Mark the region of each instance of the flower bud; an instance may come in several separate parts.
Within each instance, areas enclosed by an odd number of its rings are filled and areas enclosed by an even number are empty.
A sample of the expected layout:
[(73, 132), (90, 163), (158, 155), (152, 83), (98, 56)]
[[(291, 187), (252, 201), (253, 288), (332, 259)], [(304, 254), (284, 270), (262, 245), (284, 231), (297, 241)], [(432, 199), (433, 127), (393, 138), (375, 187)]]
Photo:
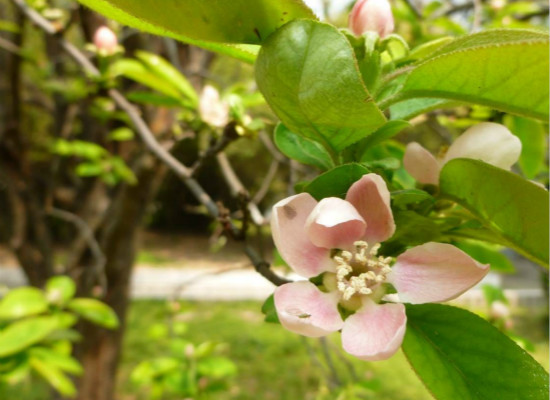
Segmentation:
[(394, 22), (390, 4), (388, 0), (358, 0), (355, 4), (351, 12), (348, 23), (349, 28), (354, 34), (358, 36), (368, 31), (375, 31), (382, 38), (393, 32), (394, 28)]
[(105, 26), (100, 26), (96, 31), (93, 38), (94, 45), (96, 46), (99, 51), (106, 55), (110, 55), (114, 53), (118, 47), (118, 43), (117, 38), (114, 32), (109, 28)]

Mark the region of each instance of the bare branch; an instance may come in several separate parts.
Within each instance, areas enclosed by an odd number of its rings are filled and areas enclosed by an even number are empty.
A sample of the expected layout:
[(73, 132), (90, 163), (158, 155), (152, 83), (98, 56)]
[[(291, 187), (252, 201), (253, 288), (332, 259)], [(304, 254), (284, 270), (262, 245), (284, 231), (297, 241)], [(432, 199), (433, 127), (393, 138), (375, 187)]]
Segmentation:
[(191, 176), (195, 176), (202, 167), (205, 161), (210, 158), (214, 156), (224, 150), (228, 145), (239, 137), (239, 136), (236, 130), (236, 123), (233, 121), (225, 126), (221, 137), (216, 141), (211, 144), (200, 156), (190, 169)]
[(262, 182), (261, 186), (252, 199), (252, 203), (259, 204), (266, 194), (277, 172), (279, 166), (279, 162), (275, 159), (273, 159), (266, 175)]

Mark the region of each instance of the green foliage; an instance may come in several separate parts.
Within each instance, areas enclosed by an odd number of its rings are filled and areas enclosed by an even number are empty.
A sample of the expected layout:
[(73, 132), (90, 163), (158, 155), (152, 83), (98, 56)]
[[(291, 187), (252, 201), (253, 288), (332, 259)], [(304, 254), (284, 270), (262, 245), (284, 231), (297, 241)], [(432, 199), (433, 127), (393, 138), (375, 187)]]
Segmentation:
[(330, 155), (324, 147), (317, 142), (303, 137), (292, 132), (281, 123), (277, 125), (277, 126), (274, 132), (274, 141), (280, 151), (288, 157), (296, 160), (304, 164), (312, 165), (324, 171), (334, 167), (334, 164)]
[(544, 169), (545, 159), (547, 152), (546, 137), (547, 135), (543, 125), (539, 122), (534, 120), (515, 116), (506, 116), (504, 122), (513, 133), (521, 139), (522, 147), (522, 151), (519, 161), (519, 165), (523, 173), (527, 179), (533, 179)]
[(315, 199), (320, 200), (326, 197), (337, 197), (344, 198), (349, 188), (352, 184), (358, 180), (364, 175), (370, 172), (365, 166), (355, 163), (350, 163), (339, 166), (320, 175), (304, 187), (304, 191), (312, 195)]
[(515, 249), (541, 264), (547, 266), (548, 262), (549, 243), (548, 230), (548, 217), (549, 202), (548, 191), (531, 182), (527, 181), (512, 173), (484, 163), (479, 161), (468, 159), (456, 159), (450, 161), (443, 167), (440, 177), (440, 189), (442, 194), (462, 205), (471, 212), (506, 245)]
[(516, 270), (513, 264), (505, 255), (501, 253), (502, 247), (497, 245), (486, 243), (481, 241), (469, 240), (464, 240), (455, 243), (456, 246), (468, 254), (477, 261), (484, 264), (490, 264), (492, 271), (496, 271), (502, 273), (514, 273)]
[(104, 303), (92, 298), (76, 298), (67, 303), (67, 308), (78, 314), (85, 319), (100, 326), (110, 329), (116, 329), (119, 325), (118, 318), (112, 309)]
[(541, 32), (518, 30), (493, 30), (478, 33), (460, 38), (432, 53), (428, 59), (420, 62), (403, 76), (399, 76), (395, 83), (398, 87), (395, 91), (394, 98), (384, 100), (384, 104), (392, 104), (402, 100), (419, 97), (446, 99), (490, 106), (499, 110), (548, 121), (548, 35)]
[(367, 136), (385, 123), (385, 118), (376, 105), (364, 85), (357, 67), (353, 50), (345, 36), (332, 26), (312, 21), (300, 20), (289, 23), (270, 36), (262, 47), (256, 63), (256, 79), (260, 90), (273, 110), (288, 129), (295, 133), (319, 142), (330, 151), (339, 151)]
[(270, 295), (265, 301), (262, 306), (261, 309), (262, 313), (265, 315), (265, 322), (278, 323), (279, 323), (279, 319), (276, 310), (274, 302), (274, 296)]
[(462, 309), (436, 304), (407, 305), (407, 329), (403, 345), (404, 352), (416, 372), (437, 400), (469, 399), (476, 400), (494, 399), (505, 400), (527, 399), (538, 400), (546, 399), (548, 395), (548, 374), (533, 358), (497, 329), (478, 316)]
[(87, 316), (94, 315), (94, 319), (104, 326), (114, 328), (118, 320), (111, 309), (103, 303), (93, 299), (73, 299), (76, 289), (75, 283), (67, 276), (57, 276), (47, 280), (44, 291), (35, 288), (25, 287), (14, 289), (7, 293), (0, 303), (0, 384), (4, 382), (11, 384), (17, 383), (28, 377), (32, 370), (62, 395), (70, 397), (76, 395), (76, 388), (67, 374), (78, 375), (83, 373), (81, 365), (70, 354), (73, 342), (81, 339), (79, 334), (72, 329), (78, 319), (72, 312), (66, 311), (65, 307), (77, 309), (79, 313)]

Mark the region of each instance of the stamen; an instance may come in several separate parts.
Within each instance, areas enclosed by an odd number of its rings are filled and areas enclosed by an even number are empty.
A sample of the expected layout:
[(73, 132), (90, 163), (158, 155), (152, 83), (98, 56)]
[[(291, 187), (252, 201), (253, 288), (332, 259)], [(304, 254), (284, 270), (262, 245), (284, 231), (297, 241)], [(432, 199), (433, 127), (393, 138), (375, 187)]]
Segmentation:
[[(393, 258), (389, 257), (376, 256), (380, 247), (379, 243), (374, 244), (370, 249), (368, 243), (364, 241), (354, 241), (355, 250), (353, 253), (348, 251), (343, 251), (338, 255), (333, 257), (337, 265), (336, 268), (337, 288), (342, 294), (343, 300), (349, 300), (354, 294), (369, 295), (373, 293), (373, 287), (385, 281), (387, 273), (391, 272), (390, 264)], [(354, 270), (363, 271), (360, 274), (347, 278)]]

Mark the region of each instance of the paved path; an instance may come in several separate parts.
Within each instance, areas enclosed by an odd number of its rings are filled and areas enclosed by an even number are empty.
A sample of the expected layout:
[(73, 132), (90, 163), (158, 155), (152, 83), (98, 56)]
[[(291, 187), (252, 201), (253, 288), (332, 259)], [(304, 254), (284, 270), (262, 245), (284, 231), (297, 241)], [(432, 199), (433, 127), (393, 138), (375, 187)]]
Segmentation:
[[(193, 269), (170, 267), (154, 267), (140, 266), (134, 270), (131, 285), (131, 294), (133, 298), (165, 299), (167, 298), (209, 301), (264, 300), (274, 291), (274, 285), (250, 268), (222, 269), (205, 268)], [(512, 304), (530, 306), (543, 305), (545, 301), (541, 289), (508, 289), (504, 291)], [(485, 307), (485, 299), (479, 286), (484, 283), (500, 285), (501, 276), (497, 274), (489, 274), (477, 287), (467, 292), (458, 299), (458, 303), (479, 307)], [(24, 285), (27, 281), (19, 268), (0, 268), (0, 286), (14, 287)], [(290, 275), (289, 279), (300, 279), (295, 275)]]

